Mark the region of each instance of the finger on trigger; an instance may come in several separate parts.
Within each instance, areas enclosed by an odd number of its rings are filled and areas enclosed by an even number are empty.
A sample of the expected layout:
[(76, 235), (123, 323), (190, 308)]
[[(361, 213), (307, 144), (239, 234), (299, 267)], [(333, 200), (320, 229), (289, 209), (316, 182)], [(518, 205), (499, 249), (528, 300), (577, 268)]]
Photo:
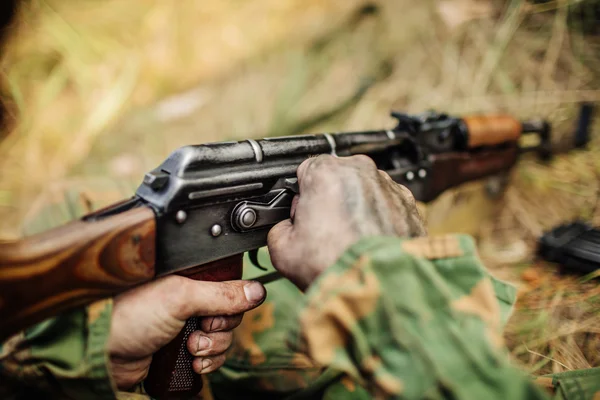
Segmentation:
[(233, 337), (232, 332), (216, 332), (208, 333), (200, 331), (195, 331), (190, 334), (187, 341), (187, 348), (190, 353), (195, 356), (215, 356), (226, 352), (231, 345)]
[(224, 364), (225, 360), (225, 354), (215, 356), (211, 357), (198, 357), (193, 360), (192, 366), (195, 373), (200, 374), (204, 374), (212, 372), (220, 367)]
[(276, 269), (283, 258), (287, 258), (289, 255), (289, 251), (292, 247), (293, 242), (292, 235), (293, 237), (294, 226), (291, 221), (291, 218), (280, 222), (271, 228), (267, 237), (267, 243), (272, 263)]
[(226, 331), (231, 330), (235, 328), (240, 324), (242, 320), (243, 314), (236, 315), (230, 316), (225, 316), (205, 317), (201, 319), (200, 329), (205, 332), (211, 332)]

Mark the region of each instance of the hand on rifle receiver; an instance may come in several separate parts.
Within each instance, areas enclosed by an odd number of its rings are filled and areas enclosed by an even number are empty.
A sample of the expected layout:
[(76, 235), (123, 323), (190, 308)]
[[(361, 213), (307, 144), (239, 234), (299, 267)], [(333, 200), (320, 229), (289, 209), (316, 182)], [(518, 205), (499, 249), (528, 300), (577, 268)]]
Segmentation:
[(157, 280), (124, 293), (115, 298), (111, 323), (111, 329), (107, 347), (110, 359), (111, 374), (118, 388), (125, 391), (143, 380), (147, 375), (153, 354), (176, 337), (183, 327), (187, 319), (195, 316), (203, 317), (200, 324), (201, 329), (192, 333), (187, 340), (187, 350), (194, 356), (193, 369), (198, 374), (209, 373), (220, 367), (225, 361), (225, 352), (232, 343), (232, 330), (240, 324), (244, 312), (254, 308), (263, 302), (266, 293), (264, 288), (259, 282), (243, 281), (215, 282), (197, 281), (185, 277), (172, 275)]
[(297, 171), (300, 193), (294, 198), (291, 209), (291, 219), (284, 220), (272, 228), (268, 237), (269, 250), (273, 264), (284, 276), (296, 284), (301, 290), (305, 290), (318, 275), (334, 263), (346, 249), (363, 237), (374, 236), (389, 236), (412, 237), (427, 235), (416, 205), (415, 199), (409, 189), (394, 182), (386, 172), (378, 170), (371, 158), (361, 155), (336, 159), (328, 154), (306, 160), (300, 165)]

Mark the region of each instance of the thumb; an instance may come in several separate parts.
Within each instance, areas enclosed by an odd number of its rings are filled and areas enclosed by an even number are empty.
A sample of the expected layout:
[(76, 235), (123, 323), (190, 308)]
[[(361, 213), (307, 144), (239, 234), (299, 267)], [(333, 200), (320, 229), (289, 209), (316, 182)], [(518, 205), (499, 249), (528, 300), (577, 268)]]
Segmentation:
[(193, 316), (204, 316), (233, 315), (243, 313), (256, 307), (262, 303), (266, 296), (266, 291), (264, 287), (261, 283), (253, 281), (243, 281), (243, 280), (220, 282), (198, 281), (186, 278), (186, 282), (178, 293), (180, 298), (182, 299), (181, 306), (177, 308), (175, 317), (181, 320), (186, 320)]
[(272, 263), (275, 268), (279, 270), (285, 262), (284, 258), (289, 254), (291, 249), (290, 245), (293, 245), (292, 235), (294, 226), (290, 218), (286, 220), (282, 221), (272, 227), (268, 234), (267, 241), (268, 248)]

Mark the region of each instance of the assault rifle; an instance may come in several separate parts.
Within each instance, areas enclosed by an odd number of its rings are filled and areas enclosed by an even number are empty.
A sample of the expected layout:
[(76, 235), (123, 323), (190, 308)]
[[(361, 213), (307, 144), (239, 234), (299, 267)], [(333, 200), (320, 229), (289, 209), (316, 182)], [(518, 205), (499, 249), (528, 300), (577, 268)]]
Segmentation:
[[(267, 232), (275, 224), (289, 217), (292, 198), (299, 192), (295, 169), (308, 157), (328, 153), (341, 157), (359, 154), (368, 155), (397, 182), (407, 186), (418, 201), (431, 201), (448, 188), (509, 170), (523, 152), (535, 151), (543, 158), (550, 158), (550, 125), (543, 120), (521, 121), (507, 115), (454, 117), (433, 112), (412, 116), (392, 112), (398, 123), (393, 129), (361, 132), (292, 136), (188, 146), (177, 149), (158, 167), (146, 174), (134, 197), (93, 213), (66, 225), (16, 242), (0, 243), (0, 339), (53, 315), (118, 293), (163, 275), (176, 273), (196, 279), (217, 281), (239, 279), (242, 273), (242, 254), (251, 251), (251, 258), (256, 264), (256, 250), (266, 245)], [(176, 339), (155, 355), (146, 384), (147, 391), (156, 398), (170, 398), (198, 392), (201, 386), (200, 376), (193, 373), (191, 365), (192, 359), (185, 346), (187, 336), (197, 328), (197, 318), (189, 320)], [(537, 144), (524, 145), (520, 139), (525, 135), (537, 136)]]

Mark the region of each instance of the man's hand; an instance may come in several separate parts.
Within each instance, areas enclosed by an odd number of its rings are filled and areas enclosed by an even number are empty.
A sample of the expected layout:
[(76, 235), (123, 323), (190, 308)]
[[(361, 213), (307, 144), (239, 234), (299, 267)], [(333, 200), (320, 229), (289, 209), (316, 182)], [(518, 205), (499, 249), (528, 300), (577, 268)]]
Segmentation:
[(340, 158), (325, 155), (306, 160), (296, 170), (301, 194), (295, 197), (291, 209), (291, 218), (274, 226), (269, 233), (268, 244), (273, 265), (286, 277), (296, 284), (301, 290), (305, 290), (320, 273), (335, 262), (348, 247), (363, 237), (374, 236), (390, 236), (413, 237), (426, 235), (426, 231), (411, 192), (405, 187), (393, 182), (387, 173), (378, 170), (370, 158), (362, 155)]
[(109, 356), (111, 361), (111, 373), (119, 390), (127, 390), (143, 380), (147, 374), (153, 354), (172, 340), (182, 329), (187, 319), (193, 316), (207, 317), (202, 319), (201, 331), (192, 332), (187, 343), (188, 350), (194, 356), (193, 367), (196, 373), (208, 373), (220, 367), (225, 361), (224, 353), (232, 343), (232, 329), (239, 325), (242, 319), (242, 313), (258, 306), (264, 300), (266, 292), (261, 283), (246, 281), (212, 282), (196, 281), (180, 276), (168, 276), (137, 288), (116, 297), (114, 303), (108, 347)]

